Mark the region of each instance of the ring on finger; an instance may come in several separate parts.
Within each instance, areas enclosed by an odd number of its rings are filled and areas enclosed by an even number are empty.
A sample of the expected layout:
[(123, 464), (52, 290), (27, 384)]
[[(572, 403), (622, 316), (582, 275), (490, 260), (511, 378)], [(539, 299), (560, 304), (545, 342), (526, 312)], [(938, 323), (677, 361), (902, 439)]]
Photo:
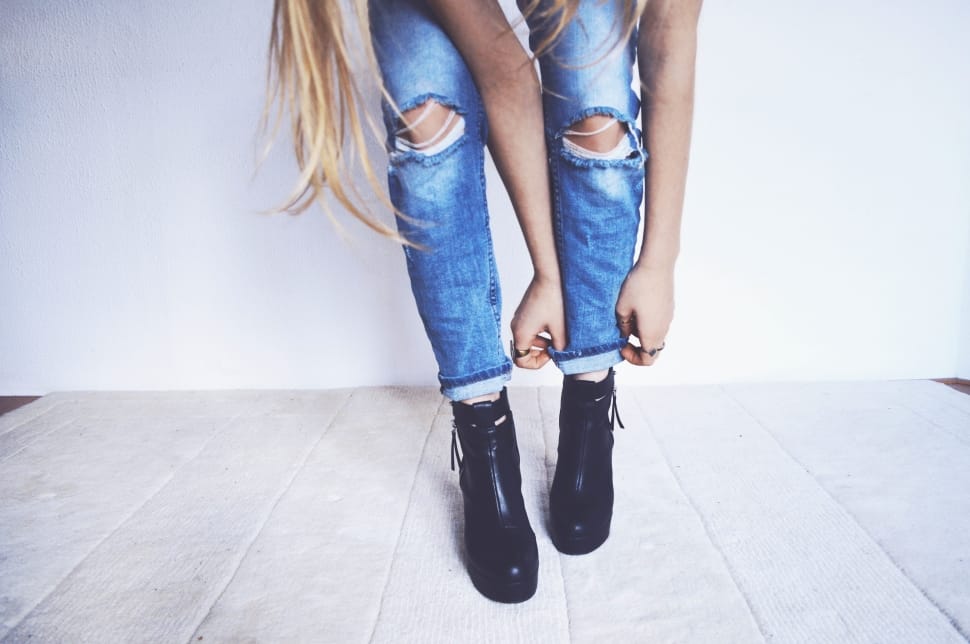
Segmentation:
[(514, 341), (510, 341), (510, 347), (513, 353), (516, 358), (520, 358), (528, 356), (531, 352), (531, 348), (527, 349), (520, 349), (514, 346)]
[(665, 341), (663, 341), (661, 346), (652, 348), (648, 350), (640, 349), (652, 357), (656, 355), (660, 351), (662, 351), (665, 347)]

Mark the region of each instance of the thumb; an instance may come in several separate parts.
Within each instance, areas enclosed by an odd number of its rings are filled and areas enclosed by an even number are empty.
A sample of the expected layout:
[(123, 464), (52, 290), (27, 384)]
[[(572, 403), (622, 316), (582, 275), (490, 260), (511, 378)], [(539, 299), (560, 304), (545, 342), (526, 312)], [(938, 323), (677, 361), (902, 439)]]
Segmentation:
[(548, 329), (552, 339), (552, 345), (555, 350), (563, 352), (568, 344), (568, 339), (566, 334), (565, 325), (560, 323), (561, 324), (555, 324), (549, 325)]
[(529, 333), (521, 328), (513, 329), (513, 338), (511, 344), (512, 355), (513, 359), (524, 356), (516, 355), (523, 351), (528, 351), (532, 347), (534, 340), (534, 334)]

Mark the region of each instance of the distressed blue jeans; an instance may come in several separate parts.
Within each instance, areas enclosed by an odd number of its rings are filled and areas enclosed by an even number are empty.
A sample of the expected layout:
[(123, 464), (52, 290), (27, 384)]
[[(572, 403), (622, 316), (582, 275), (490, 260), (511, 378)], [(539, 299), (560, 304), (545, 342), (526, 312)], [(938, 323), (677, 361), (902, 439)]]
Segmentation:
[[(403, 247), (416, 305), (437, 361), (442, 394), (455, 401), (499, 391), (510, 378), (512, 364), (501, 339), (501, 289), (494, 257), (485, 187), (484, 154), (488, 125), (482, 101), (464, 60), (422, 0), (370, 0), (371, 33), (385, 87), (402, 113), (432, 101), (452, 109), (465, 129), (443, 149), (421, 150), (400, 142), (401, 117), (385, 99), (382, 106), (389, 153), (388, 184), (391, 202), (414, 221), (398, 219), (399, 232), (425, 249)], [(539, 59), (556, 243), (562, 278), (568, 344), (563, 351), (548, 350), (564, 375), (605, 369), (622, 361), (619, 350), (627, 341), (616, 325), (615, 308), (619, 290), (633, 264), (646, 155), (637, 123), (640, 101), (631, 87), (637, 34), (619, 41), (621, 1), (583, 0), (569, 26)], [(612, 116), (626, 127), (627, 144), (623, 156), (587, 154), (564, 137), (576, 123), (592, 115)], [(532, 46), (544, 40), (544, 26), (533, 22), (530, 26)]]

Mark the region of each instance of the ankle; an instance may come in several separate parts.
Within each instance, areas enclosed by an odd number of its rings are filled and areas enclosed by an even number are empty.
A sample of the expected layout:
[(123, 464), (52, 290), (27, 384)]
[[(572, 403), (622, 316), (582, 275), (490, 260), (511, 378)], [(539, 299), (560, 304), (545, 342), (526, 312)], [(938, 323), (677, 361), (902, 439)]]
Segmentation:
[(452, 401), (451, 405), (455, 423), (458, 428), (473, 427), (486, 428), (492, 426), (503, 425), (506, 421), (511, 419), (511, 413), (504, 387), (500, 392), (491, 393), (459, 401)]
[(598, 383), (603, 381), (609, 374), (609, 369), (576, 374), (569, 376), (574, 380)]
[(480, 402), (493, 402), (499, 400), (501, 392), (493, 392), (486, 394), (466, 399), (459, 401), (463, 404), (470, 406)]
[(612, 368), (607, 370), (607, 375), (599, 381), (583, 380), (568, 376), (564, 377), (561, 401), (562, 409), (574, 410), (560, 413), (561, 417), (564, 413), (568, 416), (573, 414), (589, 405), (593, 405), (602, 412), (604, 405), (611, 405), (615, 391), (615, 373)]

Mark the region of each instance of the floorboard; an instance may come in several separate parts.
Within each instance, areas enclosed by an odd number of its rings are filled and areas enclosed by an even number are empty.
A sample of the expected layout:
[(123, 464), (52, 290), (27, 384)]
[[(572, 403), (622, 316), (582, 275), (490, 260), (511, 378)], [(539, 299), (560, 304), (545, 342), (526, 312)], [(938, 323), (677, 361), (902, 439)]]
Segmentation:
[(55, 392), (0, 416), (0, 640), (5, 642), (116, 641), (231, 642), (313, 641), (318, 642), (597, 642), (605, 639), (642, 642), (965, 642), (970, 622), (970, 397), (938, 382), (913, 380), (619, 388), (618, 405), (624, 425), (615, 432), (616, 503), (611, 537), (599, 551), (580, 558), (558, 554), (547, 537), (548, 488), (555, 470), (559, 395), (555, 388), (510, 388), (522, 461), (523, 491), (540, 547), (540, 586), (532, 601), (510, 607), (478, 596), (464, 570), (460, 492), (449, 462), (450, 408), (435, 389), (391, 387), (314, 391)]

